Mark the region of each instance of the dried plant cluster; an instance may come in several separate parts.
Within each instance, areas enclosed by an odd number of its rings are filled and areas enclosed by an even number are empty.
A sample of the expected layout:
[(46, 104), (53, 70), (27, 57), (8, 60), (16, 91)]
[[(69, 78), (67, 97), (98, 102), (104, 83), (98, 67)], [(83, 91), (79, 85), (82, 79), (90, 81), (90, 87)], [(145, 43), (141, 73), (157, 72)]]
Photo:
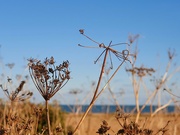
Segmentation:
[(33, 59), (29, 59), (29, 63), (28, 64), (29, 68), (29, 72), (33, 82), (37, 89), (45, 100), (46, 108), (46, 113), (48, 125), (48, 131), (49, 135), (51, 135), (52, 134), (51, 129), (50, 118), (49, 113), (48, 102), (63, 86), (69, 81), (70, 77), (69, 65), (69, 61), (65, 61), (61, 64), (59, 66), (55, 66), (55, 61), (53, 57), (49, 58), (51, 59), (46, 58), (42, 63), (40, 60)]
[(0, 131), (3, 132), (5, 134), (20, 134), (18, 135), (25, 133), (30, 133), (33, 127), (32, 126), (34, 122), (35, 121), (31, 118), (27, 118), (25, 119), (20, 116), (19, 117), (17, 113), (9, 115), (6, 115), (5, 119), (6, 123), (6, 128)]
[[(84, 30), (82, 29), (79, 30), (79, 31), (81, 35), (85, 36), (87, 38), (99, 46), (95, 47), (89, 46), (84, 46), (80, 44), (77, 44), (81, 47), (90, 48), (102, 48), (104, 49), (97, 59), (95, 61), (95, 65), (98, 60), (99, 60), (102, 55), (103, 57), (103, 62), (102, 64), (100, 73), (99, 78), (97, 83), (96, 88), (93, 94), (93, 96), (89, 105), (86, 111), (79, 122), (72, 134), (75, 134), (83, 122), (85, 118), (94, 104), (96, 100), (106, 88), (110, 82), (114, 77), (124, 63), (125, 61), (129, 61), (128, 57), (129, 55), (129, 51), (125, 49), (126, 50), (118, 51), (116, 50), (111, 47), (122, 45), (127, 45), (129, 46), (131, 44), (125, 43), (112, 44), (112, 40), (107, 47), (104, 43), (100, 43), (94, 40), (85, 34)], [(110, 69), (113, 69), (113, 66), (111, 54), (112, 53), (117, 57), (120, 62), (119, 61), (119, 65), (115, 70), (107, 81), (103, 88), (101, 90), (100, 85), (102, 81), (102, 77), (105, 72), (105, 68), (107, 63), (108, 54), (110, 59), (111, 65)], [(103, 55), (104, 53), (104, 57)]]
[[(167, 127), (168, 126), (170, 121), (167, 122), (165, 126), (157, 131), (158, 132), (153, 133), (153, 130), (145, 127), (147, 122), (146, 120), (141, 128), (136, 122), (135, 122), (130, 119), (130, 114), (125, 113), (121, 111), (118, 109), (117, 108), (115, 117), (120, 127), (120, 128), (117, 132), (113, 131), (115, 134), (116, 135), (159, 135), (157, 134), (165, 135), (165, 132), (166, 134), (168, 130)], [(103, 120), (102, 123), (102, 124), (96, 133), (98, 133), (100, 135), (109, 135), (111, 134), (107, 132), (110, 130), (111, 130), (111, 126), (109, 125), (107, 121)]]
[(70, 78), (69, 66), (69, 62), (68, 61), (64, 61), (63, 63), (58, 66), (55, 66), (55, 62), (53, 57), (49, 58), (51, 59), (46, 58), (44, 62), (42, 62), (39, 60), (33, 59), (29, 59), (29, 72), (32, 79), (37, 89), (43, 97), (45, 100), (49, 100), (52, 97), (67, 83)]
[[(47, 130), (49, 135), (60, 132), (63, 132), (61, 125), (61, 124), (57, 125), (54, 129), (57, 131), (51, 131), (51, 126), (50, 122), (51, 110), (49, 109), (48, 102), (68, 81), (70, 78), (69, 66), (69, 62), (65, 61), (57, 66), (55, 66), (55, 61), (53, 57), (49, 58), (51, 59), (46, 58), (42, 63), (40, 60), (33, 59), (29, 59), (29, 64), (28, 62), (30, 76), (33, 82), (37, 89), (45, 100), (46, 102), (45, 110), (46, 112), (46, 125), (42, 124), (46, 127), (41, 127), (41, 129), (40, 133), (43, 134), (47, 134)], [(4, 126), (0, 125), (0, 134), (5, 135), (14, 135), (19, 134), (17, 135), (32, 134), (36, 134), (38, 129), (39, 121), (40, 117), (42, 117), (42, 109), (40, 109), (36, 107), (32, 107), (34, 111), (35, 112), (27, 112), (27, 114), (23, 112), (23, 115), (17, 114), (21, 112), (20, 105), (21, 105), (25, 104), (22, 102), (30, 98), (33, 94), (32, 92), (27, 91), (23, 91), (23, 87), (25, 83), (25, 81), (21, 81), (19, 85), (15, 90), (10, 92), (8, 88), (6, 88), (7, 86), (12, 84), (12, 79), (8, 77), (7, 83), (5, 86), (1, 85), (0, 86), (11, 103), (11, 104), (7, 107), (3, 105), (1, 106), (5, 108), (4, 115), (2, 121)], [(14, 64), (7, 64), (7, 66), (11, 69), (13, 68)], [(20, 76), (15, 76), (18, 81), (22, 78)], [(21, 102), (17, 104), (16, 100), (17, 101), (21, 101)], [(57, 115), (53, 116), (54, 117)]]
[[(107, 47), (104, 43), (100, 43), (94, 40), (85, 34), (84, 29), (79, 29), (80, 34), (84, 36), (94, 43), (98, 45), (97, 48), (98, 48), (104, 49), (97, 59), (95, 60), (95, 64), (103, 56), (103, 61), (101, 67), (99, 78), (96, 83), (93, 83), (93, 95), (88, 107), (84, 114), (80, 118), (79, 122), (76, 122), (75, 129), (74, 127), (69, 130), (68, 131), (64, 124), (61, 108), (57, 104), (53, 107), (48, 104), (48, 102), (62, 87), (66, 85), (70, 78), (69, 61), (63, 61), (60, 65), (55, 65), (54, 57), (48, 58), (43, 61), (36, 59), (32, 58), (28, 59), (29, 74), (36, 88), (45, 100), (45, 105), (40, 106), (38, 105), (32, 104), (27, 100), (32, 97), (33, 93), (29, 91), (23, 90), (26, 80), (22, 80), (21, 76), (16, 75), (16, 78), (19, 82), (19, 86), (12, 90), (6, 87), (12, 84), (12, 79), (8, 77), (6, 85), (1, 84), (0, 87), (4, 92), (11, 104), (1, 103), (0, 105), (2, 109), (0, 109), (0, 135), (66, 135), (77, 135), (81, 125), (82, 125), (89, 112), (92, 108), (95, 102), (107, 87), (116, 104), (118, 108), (116, 112), (115, 119), (119, 127), (117, 131), (113, 131), (113, 127), (105, 119), (100, 126), (97, 131), (93, 132), (100, 135), (110, 135), (109, 131), (112, 131), (114, 135), (164, 135), (168, 132), (169, 120), (164, 127), (155, 132), (154, 130), (147, 127), (147, 120), (140, 126), (139, 122), (139, 118), (142, 112), (142, 111), (149, 102), (153, 103), (156, 96), (159, 91), (160, 94), (161, 90), (166, 90), (173, 98), (165, 105), (159, 104), (159, 107), (153, 112), (151, 112), (150, 119), (158, 112), (169, 105), (172, 101), (175, 103), (179, 102), (175, 99), (180, 97), (176, 95), (167, 88), (165, 87), (167, 82), (173, 75), (168, 75), (172, 61), (175, 55), (175, 52), (168, 51), (169, 62), (167, 65), (165, 73), (162, 78), (158, 79), (154, 78), (155, 85), (155, 89), (148, 97), (144, 104), (140, 109), (139, 102), (139, 98), (140, 84), (144, 84), (143, 80), (145, 76), (150, 76), (155, 73), (155, 68), (148, 68), (143, 66), (139, 67), (135, 66), (136, 61), (137, 57), (137, 50), (131, 54), (130, 47), (139, 37), (139, 35), (131, 35), (128, 37), (129, 43), (124, 43), (112, 44), (112, 40)], [(134, 93), (136, 108), (135, 120), (130, 119), (130, 114), (124, 113), (122, 108), (119, 106), (115, 95), (110, 87), (110, 83), (125, 62), (130, 63), (131, 67), (125, 71), (131, 73), (132, 77), (132, 84)], [(128, 49), (126, 49), (119, 51), (114, 49), (113, 46), (127, 45)], [(119, 65), (114, 69), (113, 64), (113, 60), (111, 54), (116, 57), (119, 61)], [(82, 92), (77, 89), (71, 91), (68, 93), (75, 95)], [(108, 76), (104, 86), (101, 84), (104, 74)], [(107, 58), (109, 58), (111, 65), (106, 72), (107, 66)], [(11, 63), (6, 65), (9, 69), (13, 68), (15, 64)], [(96, 48), (91, 46), (85, 46), (78, 44), (80, 47), (91, 48)], [(177, 68), (173, 73), (180, 71)], [(95, 123), (90, 123), (89, 126), (90, 126)], [(112, 71), (113, 73), (109, 72)]]
[[(14, 105), (14, 109), (12, 111), (11, 106), (1, 106), (1, 108), (4, 107), (4, 108), (5, 109), (0, 109), (0, 113), (3, 110), (4, 112), (4, 116), (1, 116), (0, 123), (0, 135), (46, 135), (48, 130), (47, 125), (46, 119), (44, 111), (44, 105), (39, 104), (35, 104), (28, 102), (23, 102), (18, 102), (18, 104), (16, 105)], [(53, 135), (58, 135), (58, 133), (62, 133), (63, 131), (65, 134), (65, 130), (62, 130), (62, 128), (65, 129), (63, 124), (64, 122), (62, 118), (63, 117), (64, 117), (60, 108), (54, 107), (52, 107), (56, 105), (54, 104), (50, 106), (51, 121), (53, 122), (52, 125), (51, 124), (53, 130), (52, 131)]]
[[(170, 103), (174, 102), (175, 105), (179, 108), (177, 104), (176, 104), (178, 96), (169, 91), (169, 87), (170, 87), (168, 83), (174, 74), (180, 71), (179, 67), (173, 66), (173, 69), (172, 66), (175, 55), (175, 51), (173, 51), (169, 49), (168, 52), (168, 58), (167, 65), (165, 68), (165, 72), (159, 77), (154, 75), (159, 71), (157, 71), (153, 68), (150, 68), (142, 66), (138, 67), (135, 65), (137, 60), (138, 53), (137, 48), (135, 48), (133, 57), (129, 59), (131, 59), (131, 68), (126, 69), (126, 73), (127, 72), (131, 73), (131, 80), (134, 93), (136, 108), (137, 115), (136, 116), (136, 122), (138, 122), (140, 116), (147, 104), (150, 104), (151, 108), (150, 109), (151, 116), (153, 116), (164, 109), (165, 108), (170, 105)], [(146, 92), (147, 98), (145, 102), (140, 104), (143, 104), (141, 108), (139, 105), (139, 95), (140, 89), (142, 89)], [(167, 103), (163, 105), (161, 103), (161, 99), (162, 101), (161, 95), (164, 90), (165, 90), (170, 94), (171, 98)], [(146, 86), (146, 82), (144, 79), (145, 77), (149, 77), (150, 75), (151, 77), (149, 80), (150, 84), (151, 82), (152, 84), (155, 89), (151, 90)], [(154, 111), (153, 112), (152, 108), (153, 105), (156, 99), (158, 101), (157, 106), (158, 104), (158, 108)]]
[(155, 70), (152, 68), (146, 68), (142, 66), (140, 67), (134, 67), (131, 69), (126, 69), (127, 72), (131, 72), (132, 74), (136, 74), (137, 76), (141, 78), (146, 76), (149, 75), (151, 76), (153, 72), (154, 74)]
[[(21, 81), (20, 85), (19, 86), (19, 87), (14, 90), (12, 90), (12, 91), (8, 89), (3, 87), (2, 84), (0, 86), (2, 90), (3, 90), (5, 94), (11, 102), (18, 101), (24, 101), (32, 97), (33, 93), (29, 91), (23, 91), (23, 87), (25, 83), (25, 81)], [(11, 82), (8, 78), (8, 83), (12, 83)]]
[[(23, 116), (25, 114), (20, 115), (19, 113), (18, 115), (18, 106), (21, 106), (23, 102), (27, 101), (32, 97), (33, 93), (34, 92), (31, 92), (25, 88), (24, 87), (25, 83), (28, 82), (28, 78), (26, 75), (25, 78), (22, 82), (22, 78), (21, 74), (16, 76), (17, 82), (9, 77), (7, 77), (7, 81), (5, 81), (5, 84), (1, 84), (0, 87), (1, 88), (8, 99), (8, 100), (5, 104), (1, 103), (1, 109), (3, 109), (3, 115), (0, 115), (1, 116), (0, 121), (1, 119), (0, 130), (0, 134), (3, 135), (22, 134), (28, 132), (32, 129), (31, 125), (33, 122), (34, 121), (30, 118), (24, 119)], [(7, 67), (8, 65), (9, 70), (13, 68), (15, 64), (14, 63), (12, 64), (6, 64)], [(16, 87), (16, 85), (18, 82), (20, 86)], [(5, 77), (1, 78), (2, 79), (4, 78)]]

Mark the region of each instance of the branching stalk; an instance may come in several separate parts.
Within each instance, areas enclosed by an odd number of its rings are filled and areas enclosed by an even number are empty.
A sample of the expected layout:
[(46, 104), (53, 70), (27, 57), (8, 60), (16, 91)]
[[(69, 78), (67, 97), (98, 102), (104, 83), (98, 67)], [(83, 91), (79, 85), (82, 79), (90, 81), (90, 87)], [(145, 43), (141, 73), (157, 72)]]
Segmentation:
[(96, 97), (100, 84), (102, 80), (102, 74), (103, 76), (105, 66), (108, 53), (108, 48), (105, 53), (103, 63), (99, 77), (99, 79), (95, 90), (94, 95), (86, 111), (79, 122), (73, 133), (74, 134), (75, 134), (77, 130), (81, 125), (88, 113), (92, 107), (96, 99)]
[[(104, 86), (99, 92), (98, 95), (96, 92), (96, 94), (92, 100), (86, 111), (82, 117), (80, 121), (74, 131), (73, 134), (75, 134), (77, 130), (80, 126), (84, 120), (88, 113), (92, 107), (94, 103), (96, 100), (105, 89), (113, 78), (120, 68), (125, 61), (125, 58), (123, 61), (117, 68), (111, 76)], [(97, 84), (98, 88), (99, 90), (99, 87)], [(103, 67), (102, 69), (104, 69)], [(101, 81), (100, 79), (99, 81)], [(102, 70), (101, 71), (102, 73)], [(101, 73), (100, 74), (101, 76)]]

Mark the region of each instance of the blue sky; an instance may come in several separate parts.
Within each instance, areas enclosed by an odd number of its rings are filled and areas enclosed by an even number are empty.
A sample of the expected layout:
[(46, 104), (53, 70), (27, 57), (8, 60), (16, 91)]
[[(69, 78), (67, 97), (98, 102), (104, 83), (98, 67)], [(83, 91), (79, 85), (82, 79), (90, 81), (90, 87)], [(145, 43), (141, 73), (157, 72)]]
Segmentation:
[[(102, 50), (100, 49), (88, 49), (77, 46), (79, 43), (84, 45), (97, 46), (81, 35), (79, 33), (79, 29), (85, 29), (85, 33), (100, 43), (108, 44), (112, 39), (113, 43), (127, 42), (129, 34), (139, 34), (138, 45), (139, 54), (138, 57), (137, 66), (143, 65), (147, 67), (159, 68), (163, 70), (167, 62), (167, 50), (171, 48), (176, 50), (176, 62), (179, 63), (180, 47), (179, 38), (180, 40), (180, 2), (177, 0), (171, 1), (167, 0), (159, 1), (142, 1), (144, 0), (134, 1), (117, 0), (111, 1), (97, 1), (93, 0), (89, 1), (76, 0), (76, 1), (63, 0), (45, 1), (41, 0), (35, 1), (36, 0), (26, 1), (20, 0), (16, 1), (10, 0), (12, 1), (0, 1), (0, 42), (1, 46), (0, 50), (1, 62), (2, 64), (12, 63), (16, 64), (12, 71), (12, 75), (21, 74), (28, 74), (27, 70), (24, 71), (24, 67), (27, 63), (26, 59), (31, 58), (36, 58), (44, 60), (44, 58), (54, 56), (54, 57), (58, 64), (65, 60), (69, 60), (71, 64), (70, 67), (72, 79), (69, 82), (54, 98), (59, 100), (63, 103), (75, 103), (75, 97), (69, 94), (69, 91), (73, 89), (81, 89), (83, 92), (78, 97), (80, 103), (84, 96), (90, 91), (91, 83), (92, 81), (96, 81), (98, 78), (100, 66), (99, 64), (94, 65), (94, 60), (98, 57)], [(134, 104), (133, 93), (132, 89), (125, 88), (130, 85), (129, 78), (123, 67), (118, 75), (117, 74), (119, 81), (118, 86), (114, 86), (115, 92), (119, 89), (124, 89), (125, 93), (123, 101), (124, 104)], [(108, 93), (105, 92), (104, 97), (102, 94), (102, 100), (97, 101), (97, 103), (113, 102), (105, 100)], [(43, 101), (42, 97), (34, 90), (35, 96), (37, 101)], [(0, 73), (5, 72), (9, 75), (8, 69), (1, 68)], [(179, 94), (177, 90), (175, 94)], [(3, 98), (2, 93), (0, 98)]]

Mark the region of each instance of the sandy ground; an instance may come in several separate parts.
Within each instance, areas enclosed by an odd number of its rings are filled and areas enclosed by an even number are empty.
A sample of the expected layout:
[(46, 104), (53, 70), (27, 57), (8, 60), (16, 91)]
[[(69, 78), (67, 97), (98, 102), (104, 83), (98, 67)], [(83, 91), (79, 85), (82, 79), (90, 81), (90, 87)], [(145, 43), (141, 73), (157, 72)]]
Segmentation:
[[(150, 115), (143, 115), (141, 116), (139, 121), (138, 124), (141, 128), (144, 124), (144, 127), (149, 129), (153, 130), (153, 134), (157, 133), (159, 129), (163, 128), (167, 123), (169, 121), (170, 121), (169, 125), (167, 127), (168, 131), (164, 134), (167, 135), (180, 135), (180, 115), (170, 114), (169, 115), (157, 114), (156, 116), (152, 117), (148, 116)], [(121, 127), (115, 117), (115, 114), (89, 114), (79, 129), (77, 133), (77, 135), (99, 135), (95, 132), (97, 132), (101, 125), (103, 120), (107, 121), (108, 125), (111, 127), (108, 133), (111, 135), (115, 135), (120, 128), (121, 130)], [(82, 116), (82, 114), (67, 114), (66, 117), (66, 121), (65, 126), (69, 129), (74, 129)], [(134, 121), (135, 117), (136, 116), (131, 116), (129, 120), (128, 118), (128, 122), (133, 121)]]

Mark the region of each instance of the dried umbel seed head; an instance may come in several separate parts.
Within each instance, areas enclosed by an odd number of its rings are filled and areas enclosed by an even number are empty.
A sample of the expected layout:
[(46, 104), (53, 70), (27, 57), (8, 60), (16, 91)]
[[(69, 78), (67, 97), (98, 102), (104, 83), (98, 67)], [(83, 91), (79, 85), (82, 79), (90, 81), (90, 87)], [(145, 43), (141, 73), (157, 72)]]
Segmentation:
[(138, 39), (140, 35), (138, 34), (134, 35), (130, 34), (128, 37), (128, 39), (131, 45), (136, 39)]
[(140, 67), (135, 67), (131, 69), (126, 69), (127, 72), (131, 72), (133, 74), (137, 74), (137, 76), (142, 77), (147, 76), (145, 75), (150, 75), (151, 77), (152, 73), (153, 73), (156, 71), (152, 68), (145, 68), (142, 66)]
[(5, 65), (11, 69), (15, 66), (15, 63), (9, 63)]
[(55, 62), (53, 57), (52, 56), (49, 60), (49, 64), (53, 65)]
[(125, 113), (121, 110), (118, 108), (116, 110), (116, 116), (115, 114), (116, 119), (125, 119), (125, 120), (130, 117), (130, 114), (126, 113)]
[(63, 61), (63, 63), (57, 66), (55, 66), (55, 61), (53, 57), (49, 58), (51, 59), (45, 58), (44, 62), (42, 62), (39, 60), (33, 59), (29, 59), (29, 65), (28, 63), (29, 68), (29, 72), (34, 84), (35, 84), (36, 87), (45, 100), (48, 100), (66, 84), (70, 78), (69, 63), (69, 61)]
[(100, 48), (104, 48), (105, 47), (104, 43), (103, 43), (99, 44), (99, 46)]
[(64, 131), (62, 127), (59, 125), (57, 126), (56, 127), (56, 132), (58, 133), (59, 132), (63, 132)]
[(81, 29), (79, 30), (80, 34), (84, 34), (84, 29)]
[(110, 130), (111, 127), (107, 125), (109, 124), (104, 120), (101, 122), (103, 123), (96, 133), (99, 133), (101, 135), (101, 134), (105, 134), (108, 130)]
[(170, 48), (168, 51), (168, 56), (169, 60), (171, 60), (175, 57), (176, 53), (174, 49), (173, 52)]

